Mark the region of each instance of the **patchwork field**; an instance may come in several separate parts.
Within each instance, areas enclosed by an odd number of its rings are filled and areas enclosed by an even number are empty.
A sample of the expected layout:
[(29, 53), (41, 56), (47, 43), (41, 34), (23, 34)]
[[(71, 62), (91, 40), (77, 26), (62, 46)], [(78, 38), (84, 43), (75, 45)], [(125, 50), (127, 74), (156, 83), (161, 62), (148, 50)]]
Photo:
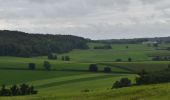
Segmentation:
[[(147, 71), (155, 71), (162, 70), (167, 68), (170, 62), (168, 61), (152, 61), (152, 56), (165, 56), (170, 55), (170, 51), (164, 50), (159, 50), (154, 47), (149, 46), (140, 44), (113, 44), (112, 49), (106, 50), (97, 49), (93, 49), (94, 46), (99, 45), (104, 45), (97, 43), (90, 43), (89, 45), (90, 49), (86, 50), (74, 50), (71, 52), (64, 54), (58, 54), (58, 60), (48, 60), (46, 56), (40, 57), (27, 58), (13, 57), (0, 57), (0, 85), (5, 84), (8, 86), (15, 84), (27, 83), (35, 86), (35, 88), (39, 90), (39, 94), (32, 96), (7, 97), (1, 97), (0, 99), (5, 100), (66, 100), (100, 100), (112, 100), (114, 97), (114, 100), (138, 100), (142, 99), (147, 100), (158, 100), (157, 96), (163, 100), (167, 100), (169, 97), (169, 92), (170, 86), (169, 84), (155, 85), (135, 87), (126, 88), (114, 90), (111, 89), (114, 82), (120, 79), (120, 78), (127, 77), (134, 81), (137, 76), (135, 73), (141, 71), (143, 68)], [(53, 71), (45, 71), (43, 67), (43, 61), (49, 61), (52, 66)], [(94, 73), (89, 71), (89, 64), (97, 64), (99, 71)], [(36, 70), (34, 71), (28, 70), (28, 63), (36, 63)], [(64, 55), (69, 55), (72, 61), (62, 61), (60, 57)], [(111, 67), (111, 73), (104, 73), (103, 71), (105, 67)], [(164, 48), (170, 46), (169, 44), (161, 44), (159, 48)], [(128, 62), (128, 57), (132, 57), (132, 62)], [(115, 62), (116, 59), (122, 59), (122, 62)]]

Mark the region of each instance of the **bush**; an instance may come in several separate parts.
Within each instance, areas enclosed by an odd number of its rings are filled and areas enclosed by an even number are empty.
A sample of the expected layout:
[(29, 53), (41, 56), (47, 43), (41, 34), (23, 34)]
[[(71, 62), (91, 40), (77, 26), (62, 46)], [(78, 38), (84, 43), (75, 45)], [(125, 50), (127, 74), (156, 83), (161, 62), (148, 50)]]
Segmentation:
[(86, 89), (81, 92), (90, 92), (90, 90), (88, 89)]
[(29, 69), (31, 70), (35, 70), (36, 68), (36, 67), (35, 63), (29, 63)]
[(116, 62), (122, 62), (122, 59), (118, 58), (120, 59), (116, 59)]
[(129, 47), (130, 46), (126, 46), (127, 50)]
[(128, 87), (132, 85), (131, 82), (132, 81), (127, 78), (121, 78), (120, 81), (117, 81), (114, 83), (112, 88), (117, 88)]
[(104, 72), (108, 73), (111, 72), (111, 68), (109, 67), (105, 67), (104, 70)]
[(96, 64), (91, 64), (89, 67), (89, 71), (93, 72), (97, 72), (98, 70), (98, 68)]

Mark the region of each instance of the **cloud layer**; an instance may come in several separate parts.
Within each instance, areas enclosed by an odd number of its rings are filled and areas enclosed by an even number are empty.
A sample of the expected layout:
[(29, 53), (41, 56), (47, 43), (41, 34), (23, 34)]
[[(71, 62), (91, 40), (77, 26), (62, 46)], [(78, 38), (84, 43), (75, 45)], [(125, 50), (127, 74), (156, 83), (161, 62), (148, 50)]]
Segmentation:
[(170, 1), (168, 0), (4, 0), (0, 0), (0, 29), (4, 29), (17, 30), (29, 32), (34, 33), (40, 33), (63, 34), (69, 34), (81, 36), (93, 39), (100, 39), (123, 38), (147, 37), (164, 36), (170, 36)]

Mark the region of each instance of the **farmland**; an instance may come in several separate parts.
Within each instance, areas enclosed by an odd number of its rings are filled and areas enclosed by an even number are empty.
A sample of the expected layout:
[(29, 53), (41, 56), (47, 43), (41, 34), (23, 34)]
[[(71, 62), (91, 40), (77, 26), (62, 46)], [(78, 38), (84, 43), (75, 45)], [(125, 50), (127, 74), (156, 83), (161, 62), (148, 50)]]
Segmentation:
[[(26, 83), (31, 84), (35, 86), (35, 88), (39, 90), (38, 94), (33, 96), (5, 97), (1, 97), (0, 99), (7, 100), (20, 100), (24, 99), (33, 100), (54, 100), (58, 99), (69, 100), (80, 100), (78, 99), (85, 100), (87, 99), (92, 100), (98, 100), (100, 97), (104, 100), (115, 98), (115, 100), (121, 100), (125, 98), (128, 100), (136, 99), (135, 100), (149, 96), (146, 100), (155, 100), (155, 95), (166, 100), (168, 99), (169, 84), (155, 85), (142, 86), (138, 87), (137, 86), (126, 88), (116, 90), (111, 88), (114, 82), (124, 77), (128, 77), (133, 83), (137, 75), (132, 72), (138, 72), (144, 69), (149, 72), (150, 71), (155, 71), (162, 70), (167, 68), (170, 62), (168, 61), (152, 61), (152, 56), (161, 56), (170, 55), (170, 51), (164, 50), (158, 50), (154, 47), (141, 44), (112, 44), (112, 49), (105, 50), (99, 49), (93, 49), (94, 46), (99, 45), (104, 45), (100, 43), (88, 43), (90, 49), (86, 50), (78, 50), (76, 49), (68, 53), (62, 54), (57, 54), (59, 59), (55, 60), (49, 60), (46, 56), (34, 57), (30, 58), (12, 57), (8, 56), (4, 57), (0, 57), (0, 85), (5, 84), (9, 86), (13, 84), (17, 84)], [(52, 71), (47, 71), (43, 70), (43, 61), (49, 61), (52, 66)], [(99, 71), (97, 72), (89, 72), (89, 64), (97, 64)], [(28, 63), (36, 63), (36, 70), (28, 70)], [(67, 55), (71, 57), (71, 61), (62, 61), (60, 57)], [(111, 67), (111, 73), (104, 73), (103, 71), (105, 67)], [(169, 44), (161, 44), (159, 48), (162, 48), (170, 46)], [(128, 62), (128, 57), (132, 57), (132, 62)], [(119, 58), (123, 60), (120, 62), (114, 61)], [(165, 94), (161, 94), (160, 92), (165, 92)], [(157, 93), (158, 90), (160, 93)]]

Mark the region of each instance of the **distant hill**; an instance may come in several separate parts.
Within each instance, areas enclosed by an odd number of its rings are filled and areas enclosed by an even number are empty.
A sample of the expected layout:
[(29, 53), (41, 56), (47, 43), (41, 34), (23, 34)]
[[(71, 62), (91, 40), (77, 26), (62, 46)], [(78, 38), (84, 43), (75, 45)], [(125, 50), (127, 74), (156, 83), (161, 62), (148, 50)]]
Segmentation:
[(141, 38), (127, 39), (115, 39), (101, 40), (96, 40), (92, 42), (108, 43), (122, 44), (128, 43), (133, 44), (140, 43), (148, 41), (157, 41), (159, 44), (161, 42), (170, 43), (170, 37), (156, 37), (154, 38)]
[(0, 56), (14, 56), (29, 57), (33, 56), (46, 55), (50, 53), (62, 53), (71, 51), (73, 49), (86, 49), (88, 48), (87, 44), (87, 40), (81, 37), (74, 36), (68, 35), (53, 35), (45, 34), (47, 35), (39, 34), (30, 34), (22, 32), (17, 31), (13, 31), (3, 30), (4, 31), (0, 31)]

